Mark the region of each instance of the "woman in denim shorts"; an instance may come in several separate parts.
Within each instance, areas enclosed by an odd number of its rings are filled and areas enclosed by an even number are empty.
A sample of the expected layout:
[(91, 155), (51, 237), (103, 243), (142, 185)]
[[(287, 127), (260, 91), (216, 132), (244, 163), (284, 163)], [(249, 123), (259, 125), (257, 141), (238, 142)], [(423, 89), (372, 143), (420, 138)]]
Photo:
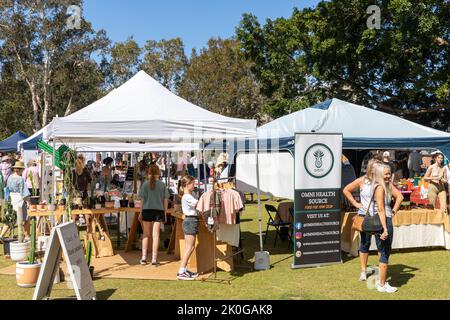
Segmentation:
[(195, 178), (191, 176), (186, 176), (182, 178), (179, 190), (179, 195), (182, 196), (182, 210), (185, 217), (182, 226), (185, 237), (185, 252), (182, 258), (179, 271), (177, 275), (177, 279), (182, 280), (193, 280), (199, 275), (186, 269), (190, 257), (194, 250), (196, 237), (198, 233), (199, 224), (198, 215), (196, 210), (196, 206), (198, 202), (191, 194), (194, 189)]

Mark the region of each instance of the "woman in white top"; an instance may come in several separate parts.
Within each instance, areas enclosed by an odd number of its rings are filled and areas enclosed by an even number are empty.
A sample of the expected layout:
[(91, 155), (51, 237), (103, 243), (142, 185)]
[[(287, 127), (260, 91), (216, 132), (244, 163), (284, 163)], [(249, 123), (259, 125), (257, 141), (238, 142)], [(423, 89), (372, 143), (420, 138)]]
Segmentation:
[[(374, 213), (379, 215), (380, 220), (383, 227), (383, 233), (380, 235), (375, 235), (377, 246), (379, 253), (379, 279), (376, 284), (376, 288), (380, 292), (392, 293), (397, 291), (397, 288), (390, 286), (386, 280), (387, 276), (388, 262), (391, 251), (394, 230), (392, 222), (392, 216), (395, 215), (403, 200), (403, 196), (394, 186), (391, 181), (391, 169), (389, 165), (383, 164), (375, 167), (373, 179), (374, 185)], [(395, 198), (395, 205), (391, 210), (391, 204), (392, 198)]]
[[(372, 188), (374, 167), (377, 165), (381, 165), (381, 161), (373, 159), (368, 161), (366, 175), (362, 176), (346, 186), (343, 190), (344, 195), (352, 205), (358, 209), (358, 215), (365, 215), (368, 209), (370, 201), (372, 197)], [(360, 264), (361, 269), (360, 276), (360, 280), (363, 281), (367, 280), (366, 271), (369, 253), (369, 249), (371, 244), (371, 235), (364, 232), (360, 233), (361, 242), (359, 250)], [(360, 194), (360, 202), (357, 202), (354, 198), (352, 192), (359, 190)], [(368, 213), (373, 213), (372, 205)]]
[(198, 234), (198, 215), (196, 210), (196, 206), (198, 202), (192, 195), (194, 188), (195, 178), (191, 176), (184, 176), (181, 180), (181, 182), (178, 194), (182, 197), (181, 201), (183, 213), (185, 217), (182, 225), (184, 234), (185, 244), (185, 251), (181, 261), (180, 269), (177, 275), (177, 279), (182, 280), (193, 280), (199, 275), (186, 269), (190, 257), (194, 250), (195, 246), (196, 235)]
[(440, 209), (445, 212), (447, 212), (447, 203), (445, 185), (444, 185), (447, 180), (446, 170), (443, 165), (444, 157), (442, 153), (438, 153), (434, 155), (435, 163), (428, 168), (424, 177), (424, 181), (429, 181), (428, 193), (429, 203), (435, 207), (436, 205), (436, 198), (439, 197), (440, 205)]

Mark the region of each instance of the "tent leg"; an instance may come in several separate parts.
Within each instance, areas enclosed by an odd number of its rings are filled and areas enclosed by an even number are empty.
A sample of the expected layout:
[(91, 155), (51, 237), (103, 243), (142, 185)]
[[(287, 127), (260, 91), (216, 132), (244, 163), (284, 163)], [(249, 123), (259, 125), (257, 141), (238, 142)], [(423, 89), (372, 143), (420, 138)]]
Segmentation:
[[(55, 201), (57, 192), (56, 189), (56, 176), (55, 167), (56, 151), (56, 147), (55, 140), (53, 137), (52, 141), (52, 145), (53, 149), (52, 154), (52, 183), (53, 189), (52, 191), (53, 201)], [(56, 217), (53, 211), (53, 225), (56, 226)], [(63, 215), (63, 219), (64, 219), (65, 219), (65, 215)], [(64, 220), (63, 221), (63, 222), (67, 222)]]
[(203, 139), (202, 140), (202, 150), (203, 164), (204, 182), (204, 191), (206, 194), (207, 190), (207, 184), (208, 182), (206, 170), (206, 165), (205, 148), (205, 143)]

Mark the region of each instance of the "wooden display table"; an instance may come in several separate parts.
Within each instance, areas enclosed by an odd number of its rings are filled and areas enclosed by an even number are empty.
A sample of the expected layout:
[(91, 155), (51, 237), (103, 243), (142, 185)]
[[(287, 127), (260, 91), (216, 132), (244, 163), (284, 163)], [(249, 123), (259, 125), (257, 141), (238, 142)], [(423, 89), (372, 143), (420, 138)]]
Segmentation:
[[(232, 247), (227, 243), (214, 240), (215, 233), (209, 231), (205, 225), (205, 223), (200, 216), (199, 227), (199, 233), (196, 238), (195, 248), (189, 261), (188, 268), (194, 270), (200, 274), (207, 273), (213, 271), (215, 254), (217, 259), (225, 259), (221, 261), (217, 261), (217, 267), (227, 272), (233, 271), (233, 266)], [(184, 217), (182, 213), (173, 211), (172, 216), (175, 217), (175, 223), (172, 232), (169, 246), (168, 253), (173, 253), (177, 259), (180, 259), (185, 250), (184, 234), (182, 228)], [(216, 248), (214, 248), (214, 242), (216, 243)]]
[[(71, 215), (80, 215), (93, 216), (89, 219), (89, 223), (86, 230), (85, 243), (90, 240), (92, 241), (94, 250), (94, 255), (96, 258), (105, 257), (109, 257), (114, 255), (114, 250), (112, 244), (111, 237), (104, 215), (114, 213), (129, 212), (133, 212), (137, 218), (142, 208), (133, 208), (125, 207), (123, 208), (110, 208), (94, 209), (72, 210)], [(47, 217), (54, 216), (59, 222), (66, 211), (64, 210), (58, 210), (54, 212), (48, 211), (33, 211), (28, 214), (31, 217)], [(120, 241), (120, 230), (119, 226), (117, 236), (119, 247)], [(118, 223), (120, 223), (120, 216), (118, 218)]]

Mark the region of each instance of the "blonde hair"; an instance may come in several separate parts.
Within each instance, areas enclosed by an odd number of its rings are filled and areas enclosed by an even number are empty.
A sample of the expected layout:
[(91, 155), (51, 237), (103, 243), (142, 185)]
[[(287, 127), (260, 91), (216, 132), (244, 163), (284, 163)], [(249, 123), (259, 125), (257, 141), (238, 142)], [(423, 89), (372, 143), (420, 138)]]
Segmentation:
[(148, 168), (149, 186), (151, 190), (155, 189), (156, 183), (160, 176), (161, 175), (159, 167), (156, 165), (150, 165), (149, 170)]
[(187, 175), (182, 178), (181, 181), (178, 192), (178, 193), (181, 198), (184, 194), (184, 190), (186, 187), (188, 185), (194, 181), (195, 181), (195, 178), (191, 176)]
[(366, 176), (369, 181), (372, 181), (373, 179), (374, 174), (374, 170), (377, 164), (378, 165), (383, 163), (380, 160), (376, 159), (372, 159), (368, 161), (367, 167)]
[(75, 170), (77, 174), (77, 175), (81, 175), (83, 173), (84, 165), (84, 157), (80, 157), (80, 155), (76, 160), (75, 166)]
[(384, 190), (385, 194), (385, 201), (388, 202), (391, 200), (392, 196), (392, 187), (390, 182), (386, 183), (384, 177), (384, 172), (387, 168), (390, 172), (392, 170), (391, 169), (389, 165), (383, 164), (379, 164), (375, 166), (374, 165), (373, 185), (373, 189), (377, 186), (382, 186)]

